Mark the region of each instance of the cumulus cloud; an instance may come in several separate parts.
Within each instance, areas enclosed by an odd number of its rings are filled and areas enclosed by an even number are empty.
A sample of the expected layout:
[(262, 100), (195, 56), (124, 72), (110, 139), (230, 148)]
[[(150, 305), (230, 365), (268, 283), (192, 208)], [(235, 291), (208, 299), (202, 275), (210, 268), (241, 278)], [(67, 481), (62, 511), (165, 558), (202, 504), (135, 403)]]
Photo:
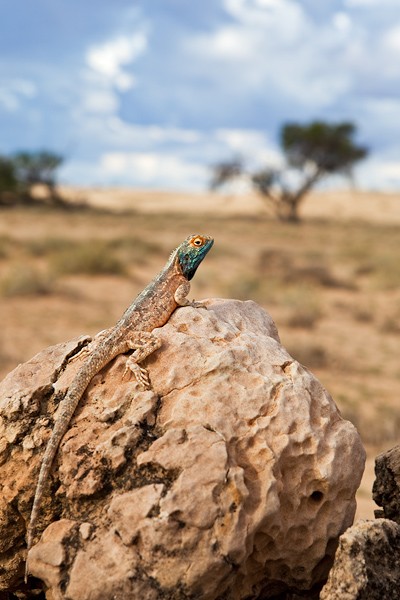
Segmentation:
[(155, 125), (143, 125), (128, 123), (122, 120), (119, 116), (115, 115), (110, 119), (108, 123), (111, 134), (122, 143), (134, 144), (144, 146), (158, 144), (173, 144), (177, 143), (192, 144), (199, 142), (202, 135), (198, 130), (181, 127)]
[(141, 29), (133, 33), (114, 36), (100, 44), (93, 45), (88, 48), (84, 57), (85, 68), (82, 73), (79, 87), (81, 99), (77, 112), (82, 111), (85, 115), (95, 113), (112, 115), (117, 114), (120, 104), (119, 94), (133, 88), (136, 84), (136, 79), (131, 70), (132, 65), (145, 51), (147, 47), (147, 37)]
[(257, 130), (241, 129), (217, 129), (215, 133), (215, 140), (223, 143), (225, 147), (224, 151), (231, 156), (238, 156), (258, 167), (262, 165), (268, 164), (276, 167), (282, 165), (282, 155), (278, 148), (273, 144), (265, 133)]
[(398, 0), (344, 0), (345, 5), (350, 8), (365, 8), (367, 9), (376, 7), (380, 9), (387, 7), (391, 7), (398, 8)]
[[(340, 60), (348, 42), (347, 35), (351, 28), (351, 18), (344, 12), (335, 13), (332, 18), (322, 25), (316, 22), (300, 3), (289, 0), (223, 0), (224, 8), (231, 18), (231, 22), (223, 23), (219, 28), (193, 36), (186, 42), (190, 52), (209, 61), (210, 68), (218, 79), (224, 69), (224, 80), (229, 87), (241, 88), (240, 95), (249, 91), (265, 89), (266, 95), (300, 103), (309, 108), (322, 108), (330, 105), (348, 90), (350, 83), (348, 73), (340, 67)], [(336, 56), (327, 69), (327, 59), (329, 55)]]
[(341, 11), (334, 14), (332, 20), (333, 24), (338, 31), (346, 34), (349, 33), (352, 27), (352, 20), (348, 13)]
[(107, 114), (116, 112), (119, 106), (118, 96), (110, 89), (101, 89), (101, 87), (96, 86), (93, 88), (89, 87), (83, 91), (82, 98), (81, 109), (86, 113), (105, 113)]
[(393, 51), (400, 57), (400, 24), (398, 24), (392, 27), (391, 27), (384, 33), (383, 38), (383, 44), (389, 52)]
[[(321, 21), (306, 5), (293, 0), (220, 0), (227, 17), (208, 29), (184, 31), (170, 41), (171, 54), (163, 56), (163, 66), (171, 78), (165, 86), (154, 85), (155, 72), (140, 74), (144, 83), (152, 81), (152, 86), (147, 88), (147, 102), (155, 106), (153, 123), (144, 125), (119, 115), (121, 93), (141, 94), (133, 72), (144, 53), (153, 51), (144, 29), (139, 25), (135, 33), (112, 35), (102, 43), (90, 46), (84, 56), (86, 68), (81, 92), (82, 98), (77, 120), (82, 135), (97, 142), (104, 150), (97, 166), (103, 178), (110, 177), (115, 182), (154, 186), (199, 188), (208, 184), (210, 164), (236, 156), (242, 156), (251, 168), (282, 164), (282, 154), (273, 137), (281, 123), (274, 121), (269, 115), (281, 114), (281, 119), (304, 114), (303, 120), (331, 114), (334, 119), (355, 119), (366, 139), (375, 140), (375, 148), (383, 145), (385, 139), (396, 131), (400, 136), (399, 105), (392, 93), (400, 76), (399, 25), (391, 19), (380, 19), (371, 29), (365, 8), (378, 8), (376, 0), (345, 0), (338, 7), (325, 8), (325, 17)], [(192, 114), (201, 101), (222, 118), (222, 124), (210, 129), (197, 122), (196, 127), (168, 124), (168, 113), (155, 112), (169, 105), (176, 106), (176, 113), (183, 122), (186, 114)], [(394, 149), (388, 149), (380, 161), (368, 161), (369, 169), (357, 169), (363, 182), (396, 180)], [(264, 97), (268, 112), (264, 123), (260, 109), (254, 120), (259, 126), (244, 127), (242, 121), (254, 99)], [(237, 125), (228, 127), (223, 125), (225, 106), (235, 117)], [(187, 67), (181, 72), (177, 67), (183, 54)], [(387, 5), (394, 6), (392, 0), (379, 0)]]
[(200, 131), (180, 129), (175, 127), (145, 126), (128, 125), (115, 116), (102, 123), (102, 131), (95, 133), (100, 125), (100, 120), (91, 120), (90, 129), (86, 129), (86, 136), (92, 139), (94, 134), (101, 147), (120, 148), (102, 153), (95, 168), (90, 166), (84, 161), (75, 161), (66, 164), (62, 170), (61, 175), (64, 181), (72, 180), (89, 185), (111, 182), (115, 185), (137, 185), (147, 187), (163, 187), (173, 189), (201, 190), (207, 188), (211, 175), (211, 166), (223, 158), (229, 158), (238, 153), (250, 167), (257, 168), (267, 163), (277, 166), (282, 163), (281, 153), (265, 134), (254, 130), (238, 129), (220, 129), (205, 133)]
[(356, 171), (356, 180), (359, 187), (366, 189), (374, 189), (384, 191), (394, 191), (400, 187), (400, 160), (398, 160), (399, 152), (391, 158), (386, 158), (383, 156), (373, 156), (358, 167)]
[(144, 32), (140, 31), (130, 35), (121, 35), (102, 44), (90, 47), (87, 51), (86, 56), (86, 62), (88, 66), (106, 82), (114, 86), (119, 90), (124, 91), (134, 86), (135, 82), (133, 75), (124, 71), (123, 67), (132, 63), (144, 52), (147, 46), (147, 39)]
[(134, 153), (112, 152), (103, 154), (100, 160), (100, 169), (113, 178), (118, 177), (119, 182), (129, 184), (173, 187), (177, 189), (187, 186), (190, 181), (192, 189), (202, 187), (207, 173), (204, 165), (188, 162), (178, 156), (161, 154), (156, 152), (152, 153), (144, 153), (138, 152)]
[[(342, 0), (338, 2), (320, 3), (289, 0), (205, 0), (200, 11), (180, 7), (180, 19), (170, 19), (174, 12), (164, 10), (161, 0), (155, 0), (150, 11), (145, 1), (129, 15), (121, 8), (116, 8), (112, 24), (107, 22), (100, 33), (92, 29), (87, 39), (65, 45), (65, 69), (45, 60), (41, 65), (27, 54), (7, 68), (1, 63), (0, 107), (6, 116), (0, 121), (5, 148), (23, 147), (29, 130), (29, 142), (52, 145), (60, 151), (72, 147), (74, 161), (67, 161), (62, 173), (73, 182), (130, 182), (134, 184), (176, 186), (179, 173), (181, 187), (207, 185), (209, 165), (240, 154), (252, 168), (267, 164), (279, 165), (282, 159), (276, 135), (282, 123), (289, 120), (306, 121), (317, 118), (333, 121), (353, 120), (359, 125), (360, 141), (371, 148), (371, 159), (359, 168), (359, 181), (396, 181), (399, 151), (395, 141), (400, 138), (399, 101), (400, 61), (400, 25), (397, 0)], [(82, 48), (80, 62), (76, 62), (76, 48)], [(104, 10), (105, 0), (99, 0), (98, 11)], [(38, 11), (45, 2), (38, 0)]]

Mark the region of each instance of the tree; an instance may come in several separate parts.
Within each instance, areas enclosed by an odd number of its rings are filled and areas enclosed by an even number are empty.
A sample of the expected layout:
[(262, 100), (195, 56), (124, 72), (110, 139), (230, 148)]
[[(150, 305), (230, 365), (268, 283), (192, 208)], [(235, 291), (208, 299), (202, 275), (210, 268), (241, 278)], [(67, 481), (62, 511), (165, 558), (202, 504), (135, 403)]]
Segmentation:
[(211, 189), (214, 190), (221, 186), (229, 180), (233, 179), (241, 175), (243, 171), (243, 167), (242, 162), (240, 158), (236, 158), (229, 161), (219, 163), (215, 165), (214, 164), (212, 178), (210, 184)]
[(17, 194), (18, 190), (18, 182), (16, 174), (15, 167), (12, 160), (6, 157), (0, 156), (0, 204), (8, 204), (12, 202), (12, 198)]
[[(354, 164), (367, 156), (368, 151), (365, 147), (357, 145), (353, 139), (357, 129), (353, 123), (347, 122), (332, 124), (321, 121), (315, 121), (305, 125), (293, 123), (284, 124), (280, 133), (280, 142), (285, 158), (285, 165), (280, 169), (268, 167), (261, 170), (248, 174), (252, 184), (255, 188), (274, 208), (275, 212), (280, 219), (294, 222), (299, 221), (299, 207), (306, 194), (322, 179), (332, 174), (340, 173), (350, 177)], [(245, 172), (243, 164), (237, 159), (214, 165), (211, 187), (215, 189)]]
[(23, 151), (15, 154), (12, 158), (21, 192), (30, 199), (33, 186), (39, 184), (44, 185), (47, 189), (50, 200), (56, 204), (65, 204), (57, 190), (56, 177), (56, 171), (64, 161), (63, 157), (55, 153), (47, 151), (41, 151), (31, 152)]

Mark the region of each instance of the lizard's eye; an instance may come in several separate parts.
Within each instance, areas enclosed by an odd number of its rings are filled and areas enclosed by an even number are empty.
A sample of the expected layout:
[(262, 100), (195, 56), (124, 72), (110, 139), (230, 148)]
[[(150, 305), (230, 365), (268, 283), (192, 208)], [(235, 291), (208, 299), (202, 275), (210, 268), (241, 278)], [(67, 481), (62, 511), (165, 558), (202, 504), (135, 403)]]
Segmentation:
[(199, 246), (203, 245), (203, 240), (200, 238), (195, 238), (192, 243), (194, 244), (192, 245)]

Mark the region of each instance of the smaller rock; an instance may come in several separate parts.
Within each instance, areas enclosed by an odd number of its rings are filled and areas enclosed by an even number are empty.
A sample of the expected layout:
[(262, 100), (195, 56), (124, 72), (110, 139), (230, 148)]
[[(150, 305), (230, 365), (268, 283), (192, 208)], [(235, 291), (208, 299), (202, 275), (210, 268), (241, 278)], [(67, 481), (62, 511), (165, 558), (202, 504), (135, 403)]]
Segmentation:
[(375, 511), (375, 516), (390, 519), (400, 524), (400, 445), (398, 445), (377, 457), (375, 463), (375, 469), (376, 479), (373, 486), (373, 498), (376, 503), (384, 509)]
[(83, 540), (88, 540), (90, 537), (92, 533), (93, 528), (91, 524), (92, 523), (85, 522), (81, 524), (79, 528), (79, 532)]
[(400, 570), (398, 566), (398, 558), (400, 551), (400, 526), (394, 522), (386, 519), (378, 519), (374, 521), (361, 521), (356, 525), (350, 528), (341, 536), (334, 563), (327, 582), (320, 594), (320, 600), (393, 600), (400, 597)]
[[(67, 560), (67, 551), (64, 544), (65, 540), (72, 535), (74, 531), (78, 530), (78, 524), (71, 520), (63, 519), (50, 525), (43, 533), (40, 543), (35, 546), (29, 554), (28, 564), (29, 570), (35, 569), (37, 576), (47, 582), (48, 587), (54, 587), (58, 591), (61, 577), (61, 573), (60, 566)], [(55, 600), (61, 600), (61, 596), (57, 592), (51, 597)]]

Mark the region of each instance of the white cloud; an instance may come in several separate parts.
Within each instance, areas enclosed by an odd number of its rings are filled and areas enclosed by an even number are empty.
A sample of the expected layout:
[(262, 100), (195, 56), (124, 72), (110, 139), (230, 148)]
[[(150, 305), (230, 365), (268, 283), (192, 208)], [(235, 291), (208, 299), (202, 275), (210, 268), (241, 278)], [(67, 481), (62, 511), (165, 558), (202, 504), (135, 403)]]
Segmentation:
[(274, 166), (279, 166), (282, 162), (282, 154), (275, 145), (270, 142), (266, 135), (262, 132), (257, 130), (243, 129), (217, 129), (215, 133), (215, 141), (221, 141), (226, 147), (226, 157), (230, 159), (231, 154), (240, 156), (258, 166), (268, 164)]
[(400, 183), (400, 160), (397, 161), (387, 162), (380, 165), (380, 173), (385, 179), (394, 180), (398, 183)]
[(340, 32), (347, 34), (351, 30), (352, 26), (352, 20), (348, 13), (344, 12), (338, 12), (333, 15), (333, 24), (336, 29)]
[(173, 148), (178, 147), (192, 147), (197, 145), (201, 147), (204, 143), (206, 137), (204, 133), (198, 130), (170, 126), (152, 125), (142, 125), (125, 121), (117, 114), (119, 100), (114, 98), (114, 91), (103, 92), (104, 97), (93, 90), (92, 96), (86, 95), (82, 105), (85, 109), (87, 102), (93, 101), (92, 111), (88, 112), (77, 111), (75, 119), (80, 131), (80, 135), (83, 139), (95, 140), (99, 146), (104, 147), (126, 149), (138, 149), (145, 151), (163, 147)]
[(383, 37), (383, 44), (389, 52), (393, 51), (400, 57), (400, 24), (393, 27), (389, 28), (385, 33)]
[(126, 123), (119, 116), (114, 116), (109, 121), (110, 131), (122, 142), (126, 141), (142, 145), (154, 144), (173, 143), (193, 144), (200, 141), (201, 135), (199, 131), (191, 129), (168, 126), (152, 125), (142, 125)]
[(81, 108), (86, 112), (95, 113), (107, 113), (105, 114), (113, 113), (118, 109), (119, 103), (118, 97), (112, 90), (104, 89), (87, 89), (83, 95)]
[(161, 188), (181, 190), (203, 190), (207, 187), (210, 176), (209, 168), (200, 162), (187, 160), (179, 155), (165, 154), (158, 152), (128, 152), (116, 151), (103, 153), (97, 161), (76, 159), (68, 162), (60, 171), (60, 178), (61, 182), (83, 185), (99, 185), (132, 186), (151, 188)]
[(384, 191), (391, 191), (398, 190), (400, 186), (400, 162), (397, 157), (392, 159), (385, 159), (384, 157), (374, 156), (370, 156), (372, 157), (360, 165), (356, 170), (356, 180), (360, 187), (366, 189), (378, 189)]
[(189, 45), (196, 49), (199, 53), (219, 59), (238, 59), (255, 61), (254, 64), (259, 68), (261, 63), (259, 58), (263, 57), (264, 65), (272, 56), (275, 48), (282, 50), (301, 40), (302, 36), (309, 31), (309, 23), (300, 5), (290, 0), (224, 0), (223, 3), (226, 11), (235, 21), (231, 24), (224, 24), (218, 29), (209, 33), (203, 33), (193, 36), (189, 41)]
[(134, 86), (135, 80), (133, 76), (123, 70), (123, 67), (132, 63), (144, 52), (147, 46), (147, 39), (144, 32), (139, 31), (130, 36), (123, 35), (99, 45), (89, 48), (86, 54), (86, 64), (106, 82), (114, 86), (120, 91), (124, 91)]
[(372, 8), (376, 7), (380, 9), (384, 7), (391, 7), (398, 8), (398, 0), (344, 0), (345, 5), (350, 8)]
[[(104, 119), (108, 117), (117, 119), (120, 103), (120, 94), (127, 91), (136, 85), (136, 79), (128, 68), (143, 54), (147, 47), (147, 35), (140, 29), (132, 34), (122, 34), (112, 37), (103, 43), (89, 47), (83, 57), (84, 67), (80, 74), (78, 89), (80, 100), (74, 108), (72, 113), (82, 133), (91, 129), (97, 129), (99, 135), (104, 127)], [(95, 120), (102, 118), (102, 122)]]
[(279, 98), (285, 102), (298, 103), (307, 108), (316, 110), (330, 106), (351, 88), (351, 79), (348, 70), (342, 68), (348, 47), (348, 34), (351, 30), (357, 40), (357, 30), (353, 31), (351, 17), (344, 11), (334, 13), (331, 20), (322, 25), (313, 21), (312, 17), (300, 3), (289, 0), (224, 0), (224, 6), (234, 22), (223, 23), (219, 28), (198, 34), (186, 40), (186, 47), (196, 60), (205, 62), (209, 68), (209, 76), (214, 76), (217, 88), (222, 77), (227, 89), (231, 89), (236, 96), (259, 94), (264, 88), (266, 97)]
[(205, 133), (201, 131), (174, 127), (146, 126), (125, 123), (116, 116), (104, 118), (99, 115), (93, 115), (82, 123), (82, 135), (87, 139), (95, 139), (101, 148), (110, 148), (110, 150), (102, 153), (96, 167), (77, 162), (67, 163), (62, 172), (62, 180), (88, 184), (104, 184), (111, 181), (115, 185), (135, 185), (147, 187), (164, 187), (174, 189), (206, 189), (211, 176), (211, 165), (225, 159), (231, 158), (233, 154), (240, 153), (249, 169), (260, 168), (266, 164), (278, 166), (283, 162), (280, 152), (264, 133), (249, 129), (218, 129)]
[(151, 153), (131, 152), (110, 152), (102, 155), (99, 166), (104, 175), (111, 177), (114, 181), (155, 187), (160, 186), (183, 188), (188, 185), (192, 188), (203, 187), (208, 172), (205, 166), (198, 163), (186, 161), (178, 156), (161, 154), (156, 152)]
[(280, 25), (279, 30), (283, 44), (289, 42), (297, 38), (299, 32), (306, 24), (305, 14), (300, 4), (291, 0), (224, 0), (223, 3), (226, 11), (239, 22), (251, 27), (260, 28), (260, 27), (269, 29), (275, 26), (278, 21)]
[[(252, 169), (267, 163), (280, 165), (282, 155), (273, 137), (284, 120), (353, 120), (358, 124), (363, 143), (371, 146), (371, 152), (381, 152), (380, 161), (361, 163), (359, 171), (365, 181), (395, 181), (397, 176), (397, 157), (394, 149), (384, 154), (394, 138), (400, 138), (400, 104), (398, 91), (400, 78), (400, 17), (394, 16), (400, 0), (345, 0), (339, 3), (329, 3), (315, 10), (316, 3), (293, 0), (218, 0), (225, 13), (206, 10), (201, 24), (180, 19), (173, 24), (173, 36), (165, 27), (165, 15), (158, 0), (147, 21), (145, 5), (128, 20), (125, 12), (118, 28), (106, 34), (101, 43), (87, 43), (79, 70), (64, 72), (45, 64), (36, 85), (30, 81), (31, 73), (38, 74), (41, 68), (27, 60), (27, 69), (0, 87), (0, 106), (9, 112), (21, 110), (26, 123), (30, 109), (39, 108), (37, 126), (30, 129), (31, 139), (44, 137), (46, 128), (52, 133), (46, 138), (76, 152), (76, 161), (68, 161), (64, 171), (74, 181), (107, 183), (107, 177), (114, 182), (135, 184), (195, 187), (206, 185), (209, 174), (206, 166), (239, 154)], [(150, 55), (146, 71), (138, 71), (144, 52)], [(123, 117), (119, 106), (124, 93), (125, 100)], [(137, 115), (145, 115), (147, 125), (141, 124)], [(393, 7), (393, 12), (380, 10), (382, 6)], [(36, 96), (40, 96), (31, 107), (28, 102)], [(153, 33), (149, 44), (148, 30)]]

